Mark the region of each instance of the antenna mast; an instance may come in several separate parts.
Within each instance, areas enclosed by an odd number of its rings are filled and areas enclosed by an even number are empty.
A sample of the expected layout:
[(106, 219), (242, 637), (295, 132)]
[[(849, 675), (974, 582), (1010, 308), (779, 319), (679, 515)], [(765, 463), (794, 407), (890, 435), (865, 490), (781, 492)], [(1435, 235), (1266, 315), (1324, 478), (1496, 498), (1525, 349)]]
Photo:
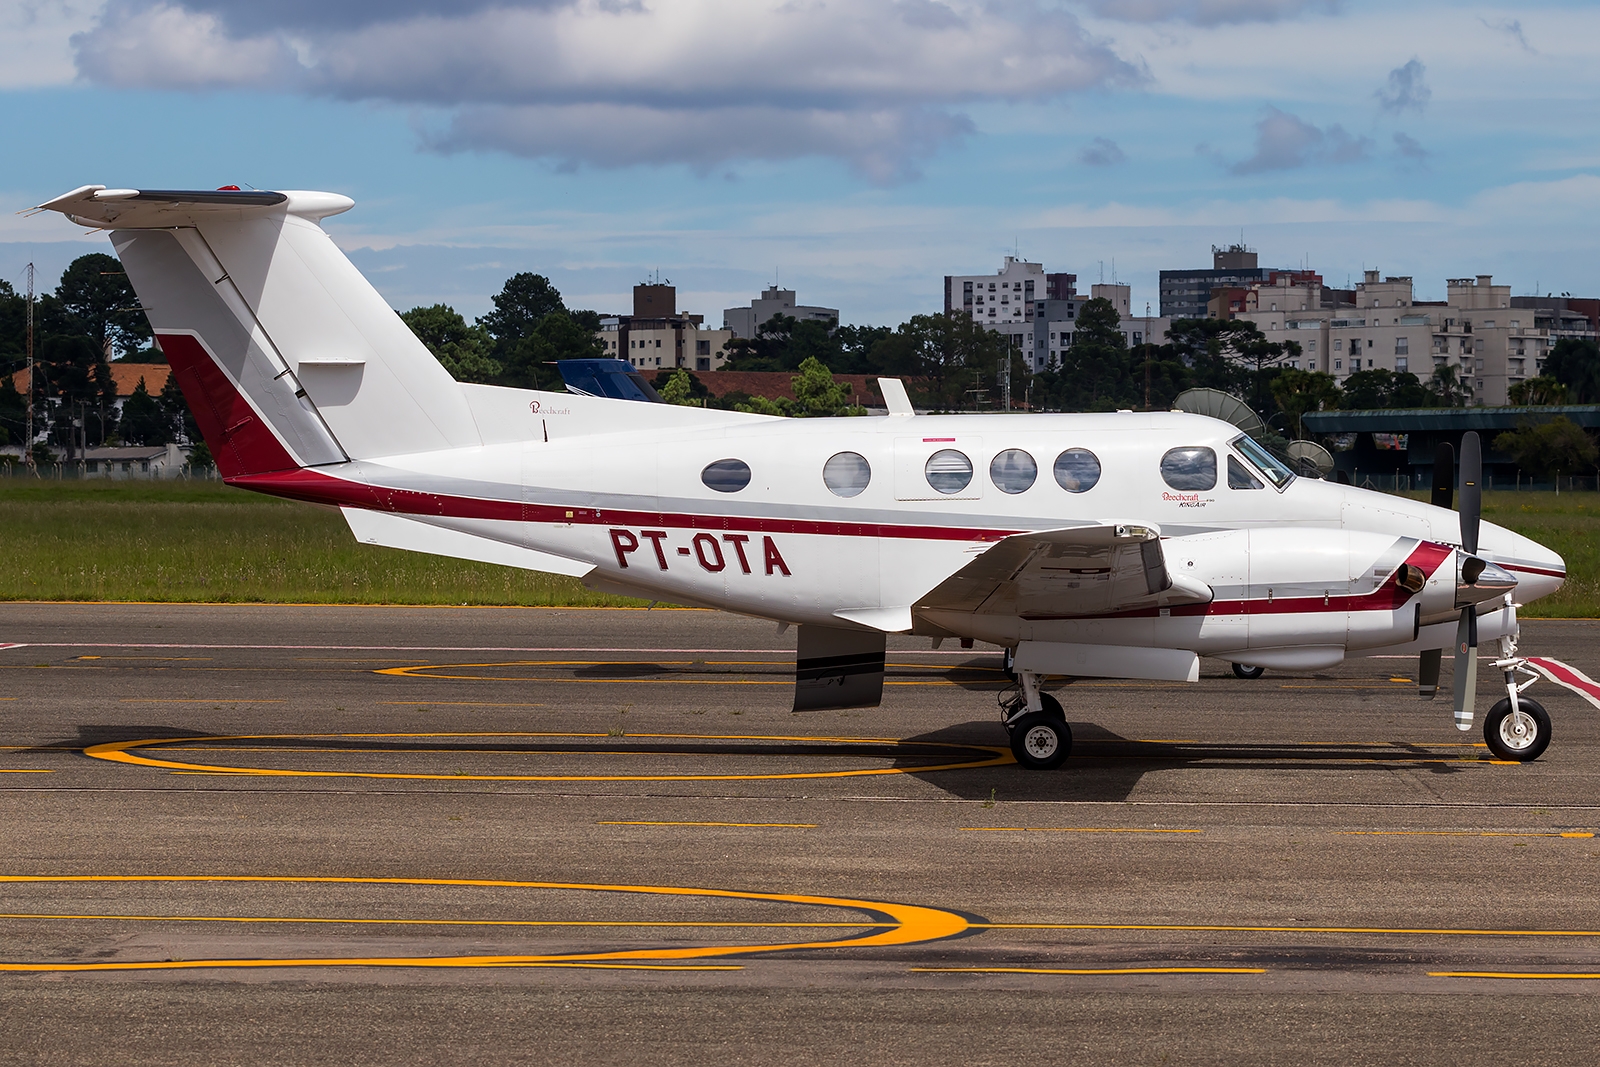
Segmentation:
[(34, 397), (34, 304), (35, 270), (34, 265), (31, 261), (27, 266), (26, 353), (27, 359), (27, 386), (25, 442), (23, 447), (26, 465), (30, 473), (37, 475), (33, 446), (34, 430), (33, 419)]

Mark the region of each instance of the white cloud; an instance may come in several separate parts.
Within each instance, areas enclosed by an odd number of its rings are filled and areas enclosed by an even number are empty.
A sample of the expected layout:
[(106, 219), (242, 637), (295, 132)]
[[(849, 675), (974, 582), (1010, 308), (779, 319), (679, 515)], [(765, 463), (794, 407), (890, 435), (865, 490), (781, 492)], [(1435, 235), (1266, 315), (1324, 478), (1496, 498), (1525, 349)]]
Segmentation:
[(377, 20), (371, 8), (356, 24), (320, 26), (294, 4), (286, 25), (262, 26), (219, 0), (206, 8), (123, 0), (93, 30), (76, 37), (79, 70), (89, 80), (122, 87), (256, 87), (442, 108), (451, 113), (434, 147), (492, 149), (575, 164), (685, 163), (704, 168), (730, 158), (775, 159), (817, 154), (843, 159), (877, 182), (912, 175), (916, 161), (971, 128), (959, 109), (989, 102), (1054, 99), (1082, 89), (1140, 83), (1142, 70), (1084, 31), (1074, 15), (1042, 0), (862, 0), (851, 3), (791, 0), (690, 0), (638, 8), (593, 0), (435, 12), (412, 0), (393, 19)]
[(1079, 161), (1086, 165), (1097, 167), (1115, 166), (1126, 161), (1126, 155), (1117, 143), (1105, 137), (1096, 137), (1079, 153)]
[(105, 0), (0, 0), (0, 90), (33, 88), (71, 83), (76, 73), (70, 39), (74, 33), (93, 27)]
[(1293, 18), (1309, 13), (1333, 13), (1339, 6), (1339, 0), (1090, 0), (1089, 6), (1099, 16), (1120, 21), (1139, 22), (1183, 21), (1199, 25), (1212, 25), (1259, 21), (1269, 22)]
[(1385, 111), (1400, 112), (1410, 109), (1422, 112), (1431, 96), (1431, 90), (1426, 83), (1425, 76), (1426, 68), (1418, 58), (1414, 57), (1405, 64), (1390, 71), (1386, 85), (1375, 92), (1381, 106)]
[(1314, 163), (1347, 163), (1359, 161), (1369, 154), (1371, 143), (1368, 138), (1351, 136), (1339, 123), (1321, 128), (1270, 105), (1257, 125), (1255, 152), (1252, 156), (1229, 166), (1230, 173), (1244, 175), (1299, 168)]

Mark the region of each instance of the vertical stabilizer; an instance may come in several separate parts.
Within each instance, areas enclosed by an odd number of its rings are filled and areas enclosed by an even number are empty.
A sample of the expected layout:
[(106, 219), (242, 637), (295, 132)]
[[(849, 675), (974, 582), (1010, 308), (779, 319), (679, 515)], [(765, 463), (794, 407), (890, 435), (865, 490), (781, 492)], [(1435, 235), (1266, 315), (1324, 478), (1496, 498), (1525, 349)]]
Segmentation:
[(351, 200), (326, 193), (143, 191), (84, 187), (45, 205), (79, 222), (111, 230), (112, 241), (223, 474), (233, 476), (481, 444), (481, 438), (462, 390), (323, 231), (319, 219), (349, 208)]

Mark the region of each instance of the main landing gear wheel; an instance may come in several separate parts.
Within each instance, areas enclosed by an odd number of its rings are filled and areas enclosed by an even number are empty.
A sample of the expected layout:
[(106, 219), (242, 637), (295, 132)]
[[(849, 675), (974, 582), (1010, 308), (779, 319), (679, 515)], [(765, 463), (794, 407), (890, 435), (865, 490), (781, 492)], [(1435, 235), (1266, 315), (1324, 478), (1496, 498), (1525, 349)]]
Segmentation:
[[(1055, 714), (1047, 706), (1046, 710), (1026, 714), (1013, 724), (1010, 733), (1011, 749), (1019, 764), (1028, 769), (1052, 769), (1064, 762), (1070, 753), (1072, 738), (1070, 728), (1064, 719)], [(1054, 710), (1059, 711), (1059, 703)]]
[(1484, 737), (1489, 749), (1500, 760), (1527, 762), (1537, 759), (1547, 748), (1552, 736), (1552, 725), (1548, 713), (1539, 703), (1525, 697), (1519, 697), (1517, 710), (1513, 711), (1509, 697), (1500, 699), (1490, 710), (1484, 720)]
[(1247, 680), (1252, 680), (1260, 678), (1264, 672), (1264, 668), (1260, 666), (1248, 666), (1238, 663), (1232, 663), (1232, 670), (1236, 677)]

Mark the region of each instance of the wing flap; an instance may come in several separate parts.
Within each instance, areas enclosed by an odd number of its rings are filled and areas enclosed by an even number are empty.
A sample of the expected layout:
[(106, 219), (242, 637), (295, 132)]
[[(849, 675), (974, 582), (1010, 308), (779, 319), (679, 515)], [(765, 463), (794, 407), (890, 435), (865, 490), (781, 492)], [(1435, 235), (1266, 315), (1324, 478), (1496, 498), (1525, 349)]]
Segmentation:
[(1208, 585), (1168, 571), (1157, 526), (1139, 523), (1108, 523), (1017, 534), (1006, 538), (950, 576), (917, 602), (916, 611), (948, 611), (1029, 616), (1097, 615), (1143, 606), (1209, 602), (1213, 594)]

